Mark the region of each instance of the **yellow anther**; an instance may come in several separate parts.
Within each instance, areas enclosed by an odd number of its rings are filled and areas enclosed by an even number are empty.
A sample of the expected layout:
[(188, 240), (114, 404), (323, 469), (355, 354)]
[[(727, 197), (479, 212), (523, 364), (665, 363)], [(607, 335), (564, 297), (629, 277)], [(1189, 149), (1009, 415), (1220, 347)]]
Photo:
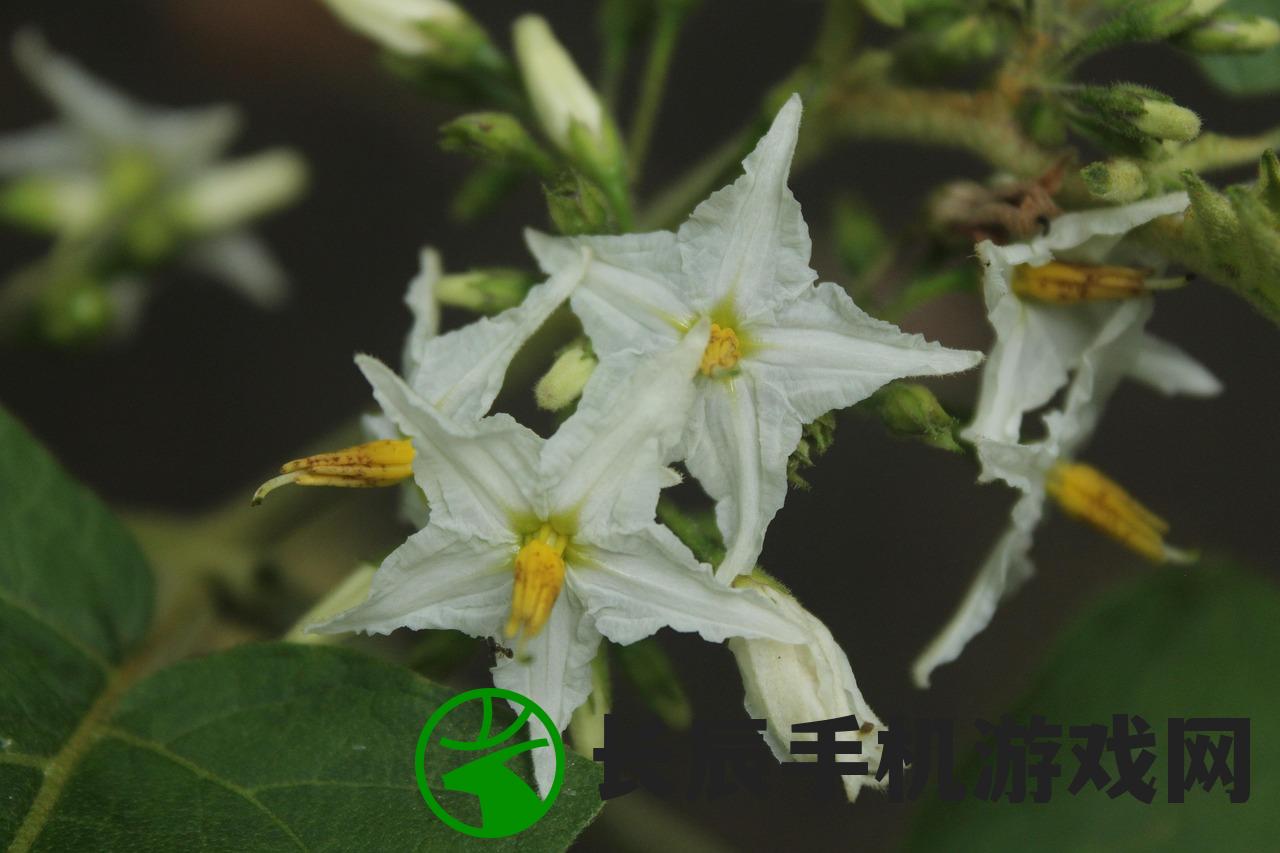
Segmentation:
[(264, 483), (253, 496), (252, 503), (257, 505), (274, 489), (290, 483), (307, 486), (362, 487), (377, 487), (394, 485), (412, 476), (412, 463), (415, 454), (411, 442), (407, 440), (381, 440), (292, 461), (282, 466), (280, 475)]
[(565, 571), (564, 553), (569, 540), (548, 524), (543, 524), (538, 533), (522, 546), (515, 559), (515, 574), (510, 615), (505, 627), (505, 634), (509, 639), (523, 633), (522, 640), (537, 636), (549, 618), (563, 583)]
[(712, 323), (709, 342), (704, 352), (699, 369), (704, 375), (712, 376), (722, 371), (731, 369), (736, 366), (742, 356), (738, 336), (732, 328)]
[(1137, 297), (1153, 290), (1168, 289), (1186, 284), (1187, 279), (1183, 277), (1155, 279), (1150, 278), (1150, 270), (1118, 266), (1080, 264), (1052, 261), (1041, 266), (1019, 265), (1013, 271), (1012, 290), (1024, 298), (1053, 303), (1068, 304), (1090, 301), (1115, 300)]
[(1169, 529), (1168, 523), (1141, 505), (1119, 485), (1091, 466), (1079, 463), (1060, 463), (1051, 470), (1046, 483), (1047, 490), (1068, 514), (1081, 519), (1154, 562), (1192, 562), (1195, 554), (1171, 547), (1162, 540)]

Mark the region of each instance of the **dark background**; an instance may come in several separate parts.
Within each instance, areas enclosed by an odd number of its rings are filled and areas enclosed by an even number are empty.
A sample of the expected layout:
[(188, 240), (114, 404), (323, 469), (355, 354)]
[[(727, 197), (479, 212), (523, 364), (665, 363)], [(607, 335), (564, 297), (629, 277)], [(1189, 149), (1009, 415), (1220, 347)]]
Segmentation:
[[(409, 321), (400, 299), (424, 242), (441, 247), (448, 267), (528, 263), (519, 236), (524, 224), (546, 225), (539, 197), (531, 188), (482, 223), (464, 228), (448, 220), (448, 203), (466, 171), (464, 161), (437, 150), (434, 128), (452, 112), (421, 98), (376, 66), (373, 46), (338, 25), (317, 0), (4, 0), (0, 36), (35, 23), (57, 48), (144, 101), (173, 106), (228, 101), (242, 105), (248, 122), (237, 152), (288, 143), (306, 153), (315, 180), (305, 201), (259, 228), (294, 277), (294, 300), (282, 312), (261, 314), (221, 287), (181, 273), (166, 274), (137, 337), (123, 345), (80, 354), (24, 349), (0, 349), (0, 398), (78, 475), (116, 504), (195, 511), (248, 493), (272, 468), (371, 403), (350, 355), (362, 350), (394, 361)], [(1074, 611), (1118, 579), (1153, 569), (1087, 530), (1055, 516), (1039, 532), (1035, 554), (1040, 572), (955, 663), (940, 670), (927, 694), (909, 685), (909, 662), (951, 611), (1005, 521), (1012, 494), (999, 486), (977, 487), (970, 461), (892, 440), (876, 425), (846, 415), (834, 448), (811, 475), (812, 492), (794, 493), (772, 526), (762, 560), (830, 627), (849, 654), (863, 692), (880, 715), (994, 717), (1025, 688), (1036, 661)], [(1175, 542), (1238, 557), (1275, 576), (1277, 480), (1276, 330), (1225, 290), (1201, 283), (1162, 297), (1152, 328), (1203, 360), (1227, 385), (1218, 401), (1168, 400), (1130, 384), (1119, 392), (1087, 457), (1172, 521)], [(750, 117), (761, 93), (803, 56), (818, 23), (818, 3), (768, 0), (706, 2), (686, 30), (648, 169), (649, 187), (658, 186)], [(836, 807), (774, 772), (767, 807), (745, 794), (691, 804), (675, 796), (660, 820), (641, 797), (620, 800), (584, 838), (584, 849), (673, 845), (672, 812), (733, 847), (873, 850), (891, 846), (910, 822), (910, 809), (868, 792), (854, 807)], [(813, 266), (827, 279), (840, 276), (827, 237), (828, 203), (837, 191), (854, 189), (876, 206), (890, 226), (906, 222), (937, 181), (985, 174), (981, 164), (962, 155), (886, 144), (843, 144), (792, 181), (818, 244)], [(1159, 86), (1204, 116), (1206, 129), (1253, 133), (1280, 122), (1278, 100), (1229, 101), (1207, 85), (1187, 60), (1163, 48), (1146, 48), (1097, 61), (1088, 72), (1100, 80), (1122, 78)], [(740, 716), (738, 677), (727, 650), (669, 635), (664, 641), (685, 676), (698, 717)], [(509, 20), (530, 6), (543, 11), (586, 68), (594, 67), (594, 4), (489, 2), (469, 4), (503, 45)], [(906, 318), (904, 327), (957, 347), (986, 347), (990, 336), (977, 301), (956, 296)], [(0, 64), (0, 133), (48, 119), (48, 108), (6, 62)], [(0, 269), (11, 269), (40, 247), (6, 235), (0, 242)], [(943, 397), (967, 408), (975, 391), (973, 376), (938, 385)], [(623, 691), (617, 702), (624, 713), (641, 714)], [(519, 390), (510, 404), (527, 412), (528, 395)], [(345, 500), (383, 500), (362, 492)]]

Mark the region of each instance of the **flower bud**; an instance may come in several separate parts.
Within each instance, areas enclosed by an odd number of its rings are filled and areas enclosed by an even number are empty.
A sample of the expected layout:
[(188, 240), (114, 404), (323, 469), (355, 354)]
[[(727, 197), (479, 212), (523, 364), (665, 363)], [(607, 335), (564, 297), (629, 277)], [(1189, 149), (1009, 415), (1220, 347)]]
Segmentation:
[(514, 22), (514, 36), (516, 57), (534, 110), (548, 138), (589, 174), (606, 186), (625, 180), (625, 160), (617, 131), (594, 90), (583, 76), (570, 55), (555, 37), (545, 19), (536, 15), (524, 15)]
[(854, 801), (863, 785), (874, 785), (883, 752), (877, 734), (884, 726), (862, 698), (848, 660), (825, 625), (777, 585), (754, 574), (737, 577), (733, 585), (754, 587), (807, 633), (809, 641), (802, 644), (789, 644), (763, 639), (730, 638), (728, 645), (735, 657), (743, 681), (746, 709), (752, 718), (764, 718), (767, 722), (765, 740), (779, 761), (813, 760), (811, 756), (797, 756), (791, 752), (792, 725), (817, 720), (854, 716), (862, 725), (858, 730), (837, 733), (836, 740), (861, 742), (861, 757), (847, 754), (839, 760), (867, 762), (868, 774), (842, 776), (848, 800)]
[(1081, 176), (1090, 194), (1100, 200), (1120, 204), (1136, 201), (1144, 196), (1147, 190), (1147, 181), (1142, 169), (1135, 161), (1125, 158), (1114, 158), (1107, 161), (1101, 161), (1090, 164), (1081, 170)]
[(1260, 159), (1258, 187), (1260, 197), (1273, 216), (1280, 216), (1280, 160), (1274, 150), (1267, 150)]
[(607, 199), (599, 187), (576, 172), (569, 172), (552, 182), (544, 184), (543, 189), (551, 219), (560, 233), (566, 235), (609, 233), (614, 230), (614, 219)]
[(441, 304), (462, 308), (486, 315), (495, 314), (519, 304), (530, 289), (539, 279), (524, 270), (499, 268), (473, 270), (469, 272), (445, 275), (439, 278), (434, 287), (434, 298)]
[(569, 405), (578, 398), (598, 363), (588, 341), (582, 337), (560, 352), (552, 366), (535, 386), (535, 397), (540, 408), (551, 411), (557, 411)]
[(921, 384), (896, 381), (882, 387), (869, 397), (862, 405), (874, 412), (890, 432), (899, 437), (917, 439), (937, 448), (954, 452), (961, 451), (951, 434), (956, 421), (945, 410), (931, 391)]
[(278, 149), (246, 157), (206, 169), (179, 190), (173, 202), (173, 210), (181, 226), (192, 232), (203, 234), (230, 230), (291, 203), (303, 192), (307, 179), (306, 165), (300, 156), (291, 150)]
[(424, 56), (439, 52), (443, 48), (442, 40), (452, 31), (477, 28), (462, 9), (448, 0), (323, 0), (333, 12), (348, 26), (373, 40), (386, 49), (405, 56)]
[(1212, 18), (1202, 24), (1183, 33), (1178, 40), (1181, 46), (1198, 53), (1213, 54), (1254, 53), (1269, 49), (1280, 43), (1280, 23), (1270, 18), (1260, 16), (1226, 13)]
[(548, 177), (555, 168), (550, 157), (534, 140), (518, 119), (507, 113), (483, 112), (464, 115), (441, 127), (441, 145), (445, 150), (465, 152), (481, 160), (517, 166)]
[(1142, 100), (1140, 113), (1131, 119), (1133, 125), (1140, 131), (1155, 138), (1179, 141), (1189, 141), (1199, 135), (1201, 124), (1199, 117), (1193, 112), (1170, 101), (1147, 98)]

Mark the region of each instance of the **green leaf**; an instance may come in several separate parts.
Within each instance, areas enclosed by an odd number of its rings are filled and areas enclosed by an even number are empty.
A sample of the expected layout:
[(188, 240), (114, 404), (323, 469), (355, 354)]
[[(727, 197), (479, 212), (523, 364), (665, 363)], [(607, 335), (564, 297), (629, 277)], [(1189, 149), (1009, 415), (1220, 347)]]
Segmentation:
[[(1048, 804), (980, 802), (971, 796), (957, 803), (930, 802), (922, 809), (911, 850), (979, 851), (1026, 848), (1031, 838), (1037, 851), (1122, 850), (1198, 851), (1272, 849), (1280, 829), (1280, 815), (1268, 800), (1280, 782), (1280, 681), (1267, 676), (1280, 653), (1280, 590), (1273, 583), (1223, 565), (1206, 563), (1184, 571), (1160, 570), (1086, 613), (1065, 635), (1043, 669), (1037, 684), (1012, 712), (1020, 722), (1037, 713), (1064, 725), (1109, 724), (1113, 713), (1139, 714), (1156, 730), (1155, 799), (1149, 806), (1125, 796), (1116, 801), (1087, 784), (1075, 797), (1065, 791), (1077, 764), (1065, 740), (1057, 759), (1064, 767)], [(1252, 799), (1232, 805), (1220, 784), (1208, 792), (1193, 787), (1183, 804), (1167, 803), (1165, 735), (1168, 717), (1243, 716), (1251, 718)], [(961, 774), (970, 790), (980, 764), (972, 755)], [(1102, 764), (1114, 780), (1116, 768), (1108, 755)]]
[[(1197, 60), (1208, 78), (1228, 93), (1239, 96), (1253, 96), (1264, 95), (1280, 91), (1280, 46), (1255, 54), (1198, 56)], [(1224, 13), (1253, 14), (1275, 18), (1280, 11), (1273, 0), (1230, 0), (1217, 11)]]
[(905, 20), (905, 0), (861, 0), (864, 10), (872, 17), (881, 23), (893, 27), (901, 27)]
[[(171, 644), (161, 630), (149, 633), (152, 587), (148, 569), (128, 534), (88, 492), (72, 481), (8, 415), (0, 412), (0, 690), (0, 845), (12, 851), (325, 850), (355, 851), (460, 848), (559, 850), (565, 848), (600, 809), (598, 767), (583, 758), (569, 755), (563, 785), (553, 809), (533, 827), (507, 839), (484, 841), (461, 835), (430, 813), (417, 786), (413, 755), (422, 724), (453, 692), (408, 671), (341, 648), (280, 644), (252, 645), (148, 673)], [(466, 702), (441, 722), (442, 736), (464, 740), (480, 729), (481, 705)], [(453, 815), (479, 825), (479, 803), (467, 794), (437, 792)], [(527, 782), (533, 779), (527, 758), (516, 770)]]

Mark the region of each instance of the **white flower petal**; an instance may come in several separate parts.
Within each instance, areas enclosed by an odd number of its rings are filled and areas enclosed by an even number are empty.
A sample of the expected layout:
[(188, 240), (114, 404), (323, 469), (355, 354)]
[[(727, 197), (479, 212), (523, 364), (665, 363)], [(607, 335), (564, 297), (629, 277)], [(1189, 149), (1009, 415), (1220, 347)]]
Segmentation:
[(1033, 249), (1045, 249), (1057, 256), (1080, 262), (1101, 263), (1117, 242), (1113, 238), (1119, 237), (1160, 216), (1182, 213), (1189, 205), (1189, 195), (1180, 191), (1126, 205), (1100, 208), (1065, 214), (1053, 220), (1047, 234), (1029, 242)]
[(772, 605), (758, 590), (730, 588), (715, 582), (708, 565), (701, 564), (667, 528), (655, 524), (635, 533), (605, 535), (575, 546), (577, 555), (571, 562), (567, 580), (599, 631), (611, 640), (624, 645), (646, 638), (665, 626), (681, 632), (698, 632), (706, 641), (719, 642), (730, 637), (768, 638), (790, 643), (806, 640), (800, 626)]
[(15, 36), (13, 47), (14, 60), (30, 80), (56, 107), (66, 120), (90, 137), (111, 144), (135, 142), (142, 111), (132, 100), (86, 73), (79, 65), (51, 50), (42, 36), (30, 29)]
[(85, 141), (62, 124), (49, 124), (0, 136), (0, 175), (8, 176), (36, 172), (81, 170), (89, 166), (92, 161), (92, 153)]
[[(566, 727), (573, 713), (587, 698), (591, 690), (591, 663), (599, 648), (600, 636), (589, 620), (583, 618), (582, 609), (571, 593), (561, 592), (543, 629), (526, 643), (522, 650), (513, 658), (500, 657), (492, 671), (495, 686), (513, 691), (529, 698), (546, 712), (560, 732)], [(534, 774), (541, 795), (545, 797), (553, 781), (555, 768), (554, 756), (549, 748), (532, 750)], [(544, 726), (532, 714), (529, 720), (529, 737), (534, 740), (546, 736)]]
[(486, 413), (500, 390), (511, 360), (525, 343), (569, 296), (581, 280), (586, 260), (580, 258), (579, 263), (560, 270), (543, 283), (532, 288), (521, 304), (492, 317), (481, 318), (460, 329), (432, 339), (422, 345), (417, 369), (406, 377), (416, 393), (459, 421), (477, 420)]
[(956, 659), (970, 640), (989, 625), (999, 603), (1012, 594), (1034, 573), (1034, 567), (1029, 556), (1033, 533), (1043, 513), (1044, 494), (1033, 494), (1021, 496), (1012, 511), (1012, 523), (993, 548), (955, 613), (940, 633), (917, 658), (912, 667), (913, 680), (918, 687), (928, 687), (933, 669)]
[(402, 433), (411, 439), (415, 450), (414, 477), (428, 497), (433, 523), (467, 536), (476, 536), (494, 543), (511, 543), (517, 539), (512, 529), (513, 517), (545, 517), (536, 489), (537, 461), (542, 439), (504, 414), (467, 424), (459, 424), (419, 397), (383, 363), (366, 355), (355, 360), (374, 389), (375, 398)]
[(545, 444), (540, 464), (540, 478), (547, 488), (551, 513), (575, 516), (580, 531), (585, 535), (598, 528), (633, 530), (652, 522), (659, 489), (670, 481), (666, 469), (681, 438), (695, 391), (693, 379), (709, 337), (709, 323), (703, 321), (687, 334), (679, 346), (650, 356), (624, 351), (599, 363), (586, 387), (577, 410)]
[(259, 308), (277, 308), (286, 301), (289, 292), (287, 275), (263, 242), (248, 231), (236, 231), (196, 241), (182, 254), (182, 261), (189, 267), (216, 278)]
[(139, 141), (160, 156), (170, 169), (179, 174), (188, 173), (197, 174), (202, 167), (214, 161), (228, 146), (241, 129), (242, 119), (240, 111), (231, 105), (223, 104), (186, 109), (154, 109), (148, 112), (138, 132)]
[(809, 266), (811, 240), (799, 205), (786, 184), (796, 143), (802, 110), (799, 96), (793, 95), (778, 113), (770, 129), (743, 162), (744, 174), (730, 185), (716, 192), (700, 204), (678, 232), (684, 278), (702, 290), (702, 302), (713, 307), (730, 298), (739, 318), (749, 319), (766, 314), (777, 301), (795, 295), (814, 282), (816, 275)]
[(1204, 365), (1173, 344), (1149, 334), (1143, 334), (1134, 363), (1130, 366), (1128, 376), (1149, 386), (1167, 395), (1184, 394), (1199, 397), (1215, 396), (1222, 391), (1222, 384)]
[(716, 520), (728, 550), (715, 575), (723, 584), (753, 569), (761, 550), (767, 526), (786, 500), (786, 460), (800, 439), (803, 422), (770, 384), (759, 385), (750, 371), (744, 370), (731, 379), (703, 381), (685, 432), (686, 466), (716, 503)]
[(442, 262), (439, 252), (432, 247), (424, 247), (420, 253), (420, 269), (409, 285), (404, 300), (412, 315), (412, 324), (404, 344), (402, 356), (402, 374), (410, 377), (414, 375), (422, 361), (427, 344), (439, 334), (440, 312), (434, 289), (442, 274)]
[[(792, 621), (805, 627), (805, 640), (797, 644), (788, 644), (766, 639), (731, 638), (728, 644), (735, 657), (743, 679), (745, 709), (753, 719), (766, 719), (768, 727), (763, 737), (778, 761), (804, 760), (790, 753), (791, 725), (852, 715), (862, 724), (870, 723), (875, 729), (865, 734), (859, 731), (838, 733), (835, 739), (846, 741), (857, 740), (862, 742), (862, 758), (848, 756), (840, 760), (868, 762), (867, 776), (851, 775), (843, 777), (848, 800), (853, 802), (862, 786), (874, 785), (883, 750), (877, 735), (885, 727), (862, 696), (847, 657), (824, 624), (806, 610), (793, 597), (767, 587), (760, 590), (779, 611)], [(811, 737), (802, 734), (794, 737), (799, 740)]]
[(589, 249), (590, 259), (581, 285), (574, 292), (571, 303), (598, 355), (607, 356), (627, 348), (649, 352), (667, 349), (680, 341), (682, 327), (687, 328), (697, 312), (711, 306), (695, 306), (683, 283), (675, 235), (670, 232), (563, 238), (553, 238), (535, 231), (526, 231), (526, 242), (543, 270), (550, 274), (578, 262), (583, 248)]
[(748, 357), (753, 375), (779, 389), (803, 421), (809, 422), (831, 410), (844, 408), (862, 400), (889, 381), (910, 376), (939, 375), (970, 369), (982, 360), (981, 352), (947, 349), (916, 334), (906, 334), (892, 324), (874, 319), (861, 310), (843, 289), (832, 283), (822, 283), (779, 308), (775, 325), (747, 328), (754, 346)]
[(515, 544), (492, 544), (477, 538), (464, 538), (437, 526), (430, 526), (414, 534), (386, 558), (374, 576), (367, 599), (359, 605), (307, 629), (317, 633), (356, 631), (387, 634), (397, 629), (455, 629), (476, 637), (494, 636), (499, 631), (511, 605)]

